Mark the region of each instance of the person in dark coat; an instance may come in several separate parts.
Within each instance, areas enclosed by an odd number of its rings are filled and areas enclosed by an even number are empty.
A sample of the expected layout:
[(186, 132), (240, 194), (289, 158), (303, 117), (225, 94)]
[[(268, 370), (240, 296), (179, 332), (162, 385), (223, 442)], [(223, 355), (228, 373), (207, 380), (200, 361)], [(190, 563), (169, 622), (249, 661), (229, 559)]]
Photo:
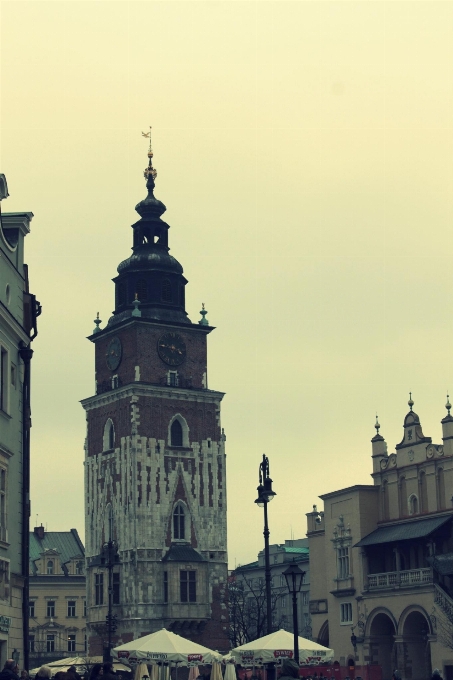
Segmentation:
[(39, 669), (35, 676), (35, 680), (48, 680), (51, 678), (52, 672), (51, 668), (48, 666), (44, 665), (39, 668)]
[(103, 673), (103, 669), (102, 664), (95, 664), (92, 668), (90, 673), (90, 677), (89, 680), (98, 680), (96, 679), (102, 677)]
[(434, 669), (433, 673), (432, 674), (432, 680), (442, 680), (442, 677), (440, 672), (438, 669)]
[(291, 659), (285, 659), (282, 664), (281, 671), (280, 680), (291, 680), (299, 677), (299, 666), (296, 662)]
[(8, 659), (5, 663), (3, 670), (0, 673), (0, 680), (19, 680), (19, 676), (18, 673), (19, 669), (17, 663), (12, 659)]
[(102, 679), (105, 680), (118, 680), (118, 676), (115, 673), (113, 669), (113, 665), (110, 663), (104, 663), (103, 666), (103, 672)]

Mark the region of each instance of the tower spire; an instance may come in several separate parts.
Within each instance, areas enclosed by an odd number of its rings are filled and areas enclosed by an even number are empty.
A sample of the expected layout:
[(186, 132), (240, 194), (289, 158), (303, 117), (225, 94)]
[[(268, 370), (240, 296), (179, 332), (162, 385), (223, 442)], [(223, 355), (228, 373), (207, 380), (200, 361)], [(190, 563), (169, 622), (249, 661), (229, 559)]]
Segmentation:
[(153, 182), (157, 176), (157, 172), (152, 163), (153, 156), (152, 145), (152, 141), (151, 136), (152, 126), (149, 126), (149, 132), (147, 133), (142, 132), (142, 136), (149, 139), (148, 159), (148, 165), (146, 169), (145, 167), (144, 174), (145, 178), (148, 180), (151, 175)]

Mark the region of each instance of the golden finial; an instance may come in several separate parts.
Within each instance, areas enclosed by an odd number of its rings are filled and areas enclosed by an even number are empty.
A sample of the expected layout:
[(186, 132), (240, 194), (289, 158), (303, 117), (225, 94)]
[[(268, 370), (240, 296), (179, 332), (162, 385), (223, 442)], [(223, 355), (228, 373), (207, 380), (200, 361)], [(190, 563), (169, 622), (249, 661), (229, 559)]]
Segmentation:
[(157, 175), (157, 171), (153, 168), (152, 161), (153, 156), (152, 145), (151, 134), (152, 126), (149, 127), (149, 132), (147, 133), (142, 132), (142, 136), (149, 139), (149, 143), (148, 156), (149, 159), (148, 166), (145, 170), (144, 173), (145, 178), (147, 178), (151, 175), (154, 181)]

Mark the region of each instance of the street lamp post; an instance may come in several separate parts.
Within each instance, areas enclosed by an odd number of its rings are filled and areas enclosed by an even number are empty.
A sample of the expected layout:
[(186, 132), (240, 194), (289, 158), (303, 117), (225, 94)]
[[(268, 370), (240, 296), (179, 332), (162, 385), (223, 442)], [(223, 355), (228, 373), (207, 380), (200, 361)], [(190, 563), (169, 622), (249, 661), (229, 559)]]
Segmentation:
[(272, 612), (271, 589), (271, 577), (269, 551), (269, 536), (268, 515), (267, 506), (276, 494), (272, 489), (272, 480), (269, 475), (269, 460), (263, 453), (263, 459), (259, 467), (259, 485), (257, 488), (258, 496), (255, 502), (258, 506), (264, 508), (264, 531), (263, 531), (265, 546), (264, 552), (265, 560), (265, 582), (266, 604), (266, 612), (267, 634), (272, 633)]
[(300, 592), (304, 577), (306, 572), (302, 571), (297, 564), (292, 564), (282, 573), (284, 574), (289, 593), (292, 594), (293, 616), (294, 646), (294, 658), (297, 664), (299, 664), (299, 645), (297, 599), (297, 594)]

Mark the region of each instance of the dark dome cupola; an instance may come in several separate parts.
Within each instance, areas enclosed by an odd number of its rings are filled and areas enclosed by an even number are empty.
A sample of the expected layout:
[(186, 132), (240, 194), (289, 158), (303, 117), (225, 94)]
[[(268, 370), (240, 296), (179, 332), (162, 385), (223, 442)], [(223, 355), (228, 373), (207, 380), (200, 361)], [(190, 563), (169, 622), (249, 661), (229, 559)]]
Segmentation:
[(146, 198), (138, 203), (135, 209), (141, 217), (133, 226), (133, 254), (118, 265), (118, 275), (115, 279), (115, 311), (109, 321), (109, 327), (131, 316), (134, 308), (133, 301), (137, 298), (140, 302), (141, 316), (158, 321), (181, 323), (191, 323), (185, 310), (185, 286), (187, 281), (183, 275), (183, 269), (179, 262), (169, 254), (168, 237), (169, 225), (161, 219), (161, 215), (165, 212), (166, 208), (164, 204), (154, 197), (155, 180), (157, 173), (152, 164), (151, 127), (150, 132), (142, 135), (149, 138), (148, 165), (144, 172), (148, 194)]

